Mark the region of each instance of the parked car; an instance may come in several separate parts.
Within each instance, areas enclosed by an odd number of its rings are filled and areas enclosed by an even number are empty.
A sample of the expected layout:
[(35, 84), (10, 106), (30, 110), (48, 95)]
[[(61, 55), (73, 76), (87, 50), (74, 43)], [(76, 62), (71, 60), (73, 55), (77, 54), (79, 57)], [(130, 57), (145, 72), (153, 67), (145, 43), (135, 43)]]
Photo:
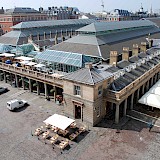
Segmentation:
[(28, 104), (27, 101), (23, 100), (19, 100), (15, 99), (14, 100), (8, 101), (7, 104), (7, 108), (12, 111), (17, 108), (20, 108)]
[(0, 94), (8, 91), (8, 88), (6, 87), (0, 87)]

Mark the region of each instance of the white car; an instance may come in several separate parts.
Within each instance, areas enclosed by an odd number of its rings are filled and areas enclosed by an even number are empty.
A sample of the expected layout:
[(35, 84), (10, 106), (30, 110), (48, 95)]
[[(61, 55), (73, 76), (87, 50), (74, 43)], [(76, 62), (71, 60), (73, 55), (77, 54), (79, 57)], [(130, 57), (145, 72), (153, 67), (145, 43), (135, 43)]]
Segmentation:
[(28, 104), (27, 101), (23, 100), (19, 100), (16, 99), (9, 101), (7, 103), (7, 108), (10, 110), (14, 110), (14, 109), (22, 107)]

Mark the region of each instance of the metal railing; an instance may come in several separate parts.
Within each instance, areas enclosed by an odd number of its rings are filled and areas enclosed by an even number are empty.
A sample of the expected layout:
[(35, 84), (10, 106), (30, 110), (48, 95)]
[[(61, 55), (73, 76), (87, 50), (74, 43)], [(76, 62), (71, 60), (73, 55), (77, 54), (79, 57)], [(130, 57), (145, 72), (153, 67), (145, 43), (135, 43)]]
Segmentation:
[(30, 78), (34, 78), (32, 79), (43, 81), (47, 83), (47, 82), (52, 84), (55, 85), (63, 86), (63, 82), (62, 78), (55, 77), (51, 75), (44, 73), (42, 73), (35, 71), (27, 69), (26, 69), (23, 67), (17, 67), (9, 64), (1, 63), (0, 64), (0, 69), (1, 69), (5, 71), (12, 72), (10, 73), (16, 74)]

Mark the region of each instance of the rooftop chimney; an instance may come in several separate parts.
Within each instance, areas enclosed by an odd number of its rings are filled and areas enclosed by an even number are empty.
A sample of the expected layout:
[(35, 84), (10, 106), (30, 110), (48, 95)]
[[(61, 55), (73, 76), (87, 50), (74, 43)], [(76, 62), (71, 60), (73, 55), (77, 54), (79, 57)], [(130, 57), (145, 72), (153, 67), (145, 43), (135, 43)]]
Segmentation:
[(123, 47), (122, 60), (127, 60), (128, 62), (129, 58), (129, 47)]
[(117, 51), (110, 51), (110, 65), (112, 65), (116, 66), (117, 64), (117, 58), (118, 54)]
[(147, 43), (145, 42), (141, 42), (140, 51), (142, 52), (146, 52), (147, 47)]
[(89, 62), (85, 63), (85, 68), (91, 69), (92, 67), (92, 62)]
[(149, 39), (149, 48), (153, 47), (153, 39)]
[(133, 56), (138, 56), (139, 49), (138, 44), (133, 44), (132, 55)]

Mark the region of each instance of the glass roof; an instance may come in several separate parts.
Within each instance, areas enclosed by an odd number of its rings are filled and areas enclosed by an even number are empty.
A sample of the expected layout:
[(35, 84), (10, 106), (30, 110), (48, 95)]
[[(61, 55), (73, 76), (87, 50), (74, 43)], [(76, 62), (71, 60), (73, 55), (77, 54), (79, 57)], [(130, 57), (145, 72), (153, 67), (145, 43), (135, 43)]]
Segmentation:
[(64, 64), (78, 67), (82, 67), (84, 64), (84, 63), (92, 61), (90, 60), (92, 59), (88, 56), (87, 56), (77, 53), (66, 52), (53, 50), (47, 50), (35, 56), (35, 59), (56, 63)]

